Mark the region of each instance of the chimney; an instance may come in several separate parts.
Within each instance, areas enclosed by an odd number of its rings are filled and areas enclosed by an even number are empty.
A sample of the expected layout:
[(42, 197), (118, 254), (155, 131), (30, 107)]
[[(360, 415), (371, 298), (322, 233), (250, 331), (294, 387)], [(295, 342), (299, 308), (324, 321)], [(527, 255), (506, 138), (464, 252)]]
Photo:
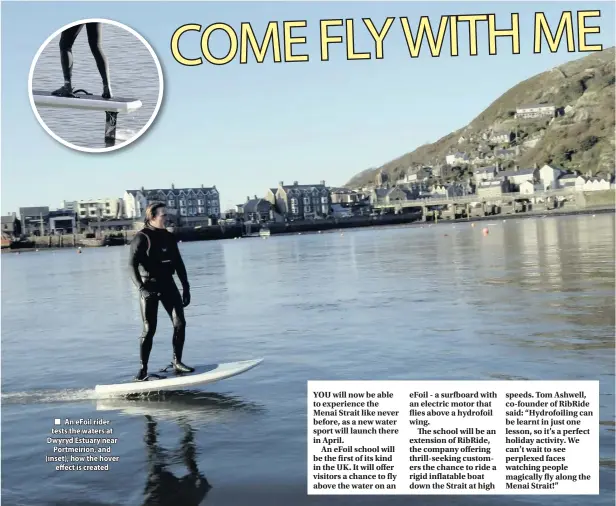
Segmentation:
[(201, 186), (202, 190), (204, 187), (204, 186), (202, 183)]
[(142, 185), (141, 190), (142, 193), (145, 192), (145, 189)]
[(298, 181), (294, 181), (293, 184), (294, 186), (298, 186)]
[(257, 200), (258, 200), (258, 199), (257, 195), (254, 195), (254, 199)]
[(322, 186), (325, 186), (325, 180), (321, 180), (320, 183)]
[(174, 190), (175, 188), (174, 184), (172, 182), (171, 184), (171, 189)]
[(248, 196), (246, 196), (246, 202), (250, 201), (250, 197)]
[(514, 168), (514, 171), (517, 172), (519, 171), (519, 165), (516, 164)]
[(279, 186), (282, 186), (280, 187), (284, 186), (284, 182), (283, 181), (279, 181)]

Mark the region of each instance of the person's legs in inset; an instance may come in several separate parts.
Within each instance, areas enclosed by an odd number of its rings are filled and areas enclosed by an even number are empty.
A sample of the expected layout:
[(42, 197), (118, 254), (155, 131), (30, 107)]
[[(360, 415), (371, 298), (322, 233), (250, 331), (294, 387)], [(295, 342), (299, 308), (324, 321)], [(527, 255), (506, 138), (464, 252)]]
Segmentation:
[(52, 92), (53, 95), (58, 96), (72, 96), (72, 72), (73, 60), (72, 47), (77, 37), (84, 25), (80, 24), (71, 27), (63, 31), (61, 35), (59, 44), (61, 65), (64, 79), (64, 85), (60, 88)]
[(161, 301), (164, 307), (172, 321), (174, 331), (173, 332), (172, 347), (173, 345), (173, 359), (172, 363), (174, 368), (177, 372), (193, 372), (195, 368), (189, 367), (182, 363), (182, 356), (184, 345), (186, 324), (183, 305), (182, 298), (176, 285), (172, 283), (173, 284), (165, 288), (161, 295)]
[(143, 323), (143, 330), (140, 339), (140, 370), (135, 379), (140, 380), (144, 380), (148, 374), (148, 364), (153, 342), (153, 338), (156, 331), (158, 310), (158, 297), (152, 296), (147, 299), (141, 297), (140, 302), (140, 306)]
[(108, 61), (102, 47), (102, 24), (97, 22), (98, 23), (87, 23), (86, 27), (89, 45), (94, 58), (103, 83), (103, 90), (102, 97), (108, 99), (112, 97), (110, 88), (109, 69)]

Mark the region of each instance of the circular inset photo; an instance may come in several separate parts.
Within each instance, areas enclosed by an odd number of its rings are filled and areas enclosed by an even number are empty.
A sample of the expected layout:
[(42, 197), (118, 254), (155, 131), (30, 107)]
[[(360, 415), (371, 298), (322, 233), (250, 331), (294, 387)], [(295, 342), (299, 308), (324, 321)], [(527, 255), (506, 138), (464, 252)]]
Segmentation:
[(131, 28), (114, 21), (103, 19), (85, 19), (62, 27), (47, 39), (34, 57), (29, 74), (29, 97), (34, 114), (44, 129), (55, 139), (66, 146), (82, 152), (97, 153), (116, 150), (132, 143), (145, 133), (157, 116), (163, 98), (163, 75), (159, 60), (152, 48), (145, 39)]

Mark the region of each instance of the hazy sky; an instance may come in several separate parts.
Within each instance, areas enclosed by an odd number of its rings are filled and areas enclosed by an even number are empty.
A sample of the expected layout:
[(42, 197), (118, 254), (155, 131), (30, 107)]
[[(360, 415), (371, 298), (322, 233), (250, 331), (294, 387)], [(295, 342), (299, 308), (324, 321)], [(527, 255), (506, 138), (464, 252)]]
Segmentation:
[[(601, 27), (601, 33), (588, 35), (587, 43), (614, 46), (614, 2), (408, 2), (376, 3), (272, 2), (181, 2), (44, 2), (2, 3), (2, 215), (24, 206), (47, 205), (56, 209), (61, 201), (122, 196), (125, 189), (216, 185), (221, 193), (221, 207), (228, 208), (283, 181), (308, 184), (325, 180), (328, 185), (342, 185), (359, 171), (385, 163), (428, 141), (432, 142), (469, 122), (493, 101), (518, 82), (564, 62), (581, 57), (586, 53), (568, 53), (564, 42), (557, 53), (533, 54), (534, 12), (545, 12), (554, 32), (562, 11), (601, 9), (601, 17), (588, 19), (587, 25)], [(165, 77), (165, 94), (159, 115), (149, 131), (129, 147), (107, 154), (79, 153), (53, 140), (38, 123), (29, 104), (27, 85), (32, 58), (48, 36), (67, 23), (93, 17), (116, 20), (143, 34), (159, 56)], [(307, 44), (294, 46), (294, 54), (308, 53), (311, 61), (300, 63), (272, 63), (271, 50), (264, 64), (256, 64), (252, 56), (248, 64), (240, 65), (237, 59), (227, 65), (182, 66), (173, 59), (169, 44), (174, 30), (184, 24), (226, 22), (239, 31), (240, 22), (250, 22), (260, 41), (268, 21), (307, 20), (308, 27), (295, 29), (293, 35), (307, 37)], [(509, 28), (511, 11), (520, 13), (521, 55), (512, 55), (510, 39), (498, 41), (499, 56), (489, 56), (486, 23), (479, 24), (479, 56), (468, 56), (468, 27), (459, 26), (460, 56), (432, 58), (426, 43), (419, 58), (410, 58), (399, 17), (407, 17), (414, 35), (420, 15), (428, 15), (436, 28), (441, 15), (495, 13), (497, 28)], [(384, 59), (347, 61), (343, 44), (330, 45), (330, 62), (319, 61), (319, 19), (354, 18), (356, 26), (355, 50), (374, 52), (374, 43), (361, 19), (370, 17), (379, 30), (388, 16), (396, 17), (384, 43)], [(193, 33), (182, 38), (181, 51), (191, 58), (200, 56), (199, 34)], [(225, 37), (218, 33), (212, 39), (211, 50), (217, 55), (225, 54)], [(345, 28), (335, 27), (329, 33), (345, 35)], [(450, 51), (446, 34), (443, 55)]]

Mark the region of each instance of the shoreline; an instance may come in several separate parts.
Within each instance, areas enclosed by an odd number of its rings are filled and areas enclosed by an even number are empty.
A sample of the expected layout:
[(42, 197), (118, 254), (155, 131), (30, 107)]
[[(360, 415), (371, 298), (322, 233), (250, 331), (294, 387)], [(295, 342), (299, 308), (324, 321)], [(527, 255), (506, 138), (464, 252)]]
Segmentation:
[(588, 215), (599, 214), (616, 213), (616, 207), (612, 206), (608, 207), (602, 205), (601, 207), (582, 209), (571, 209), (567, 210), (559, 209), (534, 211), (506, 214), (499, 214), (484, 216), (480, 216), (469, 218), (447, 219), (440, 219), (437, 224), (444, 223), (468, 223), (480, 221), (502, 221), (508, 219), (518, 219), (542, 217), (561, 216), (567, 216)]
[[(541, 217), (540, 218), (584, 215), (605, 214), (611, 213), (616, 214), (616, 207), (612, 206), (608, 207), (603, 206), (594, 208), (561, 210), (555, 209), (547, 211), (545, 210), (506, 214), (499, 214), (484, 216), (479, 216), (468, 218), (429, 220), (424, 221), (420, 220), (416, 220), (408, 223), (375, 225), (360, 227), (345, 227), (353, 230), (360, 229), (389, 228), (416, 227), (437, 226), (447, 224), (458, 224), (489, 221), (505, 221), (509, 219), (527, 219)], [(272, 234), (277, 236), (282, 235), (288, 236), (291, 235), (318, 234), (320, 231), (310, 231), (308, 232), (287, 232)], [(339, 232), (346, 229), (342, 227), (323, 231), (320, 233)]]
[[(522, 219), (586, 215), (616, 213), (616, 207), (597, 206), (596, 208), (576, 209), (564, 209), (542, 210), (505, 214), (499, 214), (466, 218), (430, 220), (416, 220), (406, 223), (398, 223), (374, 224), (366, 226), (349, 226), (335, 227), (324, 230), (314, 230), (287, 232), (272, 232), (270, 237), (275, 236), (283, 236), (340, 232), (344, 230), (352, 230), (382, 228), (421, 227), (436, 225), (467, 223), (491, 221), (504, 221), (508, 219)], [(4, 254), (12, 253), (14, 254), (45, 251), (58, 251), (94, 249), (113, 247), (109, 245), (87, 246), (83, 247), (75, 246), (42, 247), (24, 248), (3, 248), (0, 253)], [(244, 236), (240, 239), (258, 239), (260, 236)], [(233, 240), (239, 238), (206, 239), (201, 240)], [(185, 242), (200, 242), (199, 238)], [(114, 246), (127, 246), (129, 243), (113, 245)]]

